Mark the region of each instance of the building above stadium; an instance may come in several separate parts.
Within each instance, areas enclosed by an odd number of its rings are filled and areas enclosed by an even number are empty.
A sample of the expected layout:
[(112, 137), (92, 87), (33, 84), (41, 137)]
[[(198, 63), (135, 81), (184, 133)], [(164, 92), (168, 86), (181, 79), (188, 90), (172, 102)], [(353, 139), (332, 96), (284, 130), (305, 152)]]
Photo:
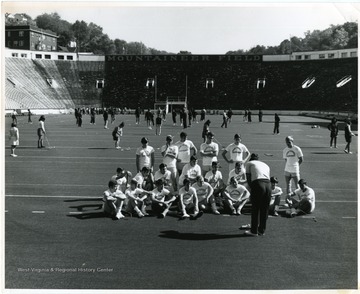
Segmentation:
[(10, 26), (5, 26), (5, 47), (12, 49), (28, 50), (39, 51), (57, 51), (57, 42), (58, 36), (53, 32), (49, 30), (44, 30), (32, 25), (12, 25)]

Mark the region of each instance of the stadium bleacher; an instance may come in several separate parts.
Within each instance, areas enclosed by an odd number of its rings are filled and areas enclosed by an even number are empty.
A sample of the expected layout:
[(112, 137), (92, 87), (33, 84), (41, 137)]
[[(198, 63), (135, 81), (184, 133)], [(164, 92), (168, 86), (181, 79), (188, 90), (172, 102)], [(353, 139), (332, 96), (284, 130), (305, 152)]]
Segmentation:
[[(21, 108), (73, 108), (80, 105), (109, 106), (135, 108), (139, 104), (144, 108), (153, 108), (155, 100), (155, 87), (146, 88), (146, 79), (157, 77), (156, 94), (156, 101), (166, 101), (167, 97), (183, 97), (187, 94), (189, 106), (198, 109), (205, 107), (209, 109), (243, 109), (250, 108), (298, 110), (329, 110), (344, 111), (357, 109), (357, 58), (297, 61), (286, 62), (282, 61), (264, 62), (243, 62), (239, 63), (227, 61), (187, 62), (176, 61), (128, 62), (41, 60), (6, 58), (5, 66), (6, 82), (6, 109)], [(339, 88), (336, 87), (336, 82), (348, 74), (352, 76), (352, 81)], [(300, 85), (311, 76), (315, 76), (315, 82), (309, 87), (304, 89)], [(105, 86), (103, 90), (95, 88), (98, 79), (105, 79)], [(214, 87), (206, 87), (206, 79), (214, 79)], [(265, 80), (265, 86), (258, 88), (257, 79)]]

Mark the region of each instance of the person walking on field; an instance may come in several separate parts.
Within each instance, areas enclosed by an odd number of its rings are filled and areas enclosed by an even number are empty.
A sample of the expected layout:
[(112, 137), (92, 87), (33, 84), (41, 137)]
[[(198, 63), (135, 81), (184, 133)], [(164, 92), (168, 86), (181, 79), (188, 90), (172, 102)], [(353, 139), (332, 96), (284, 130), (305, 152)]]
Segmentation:
[(275, 122), (274, 120), (274, 127), (273, 134), (276, 135), (274, 134), (279, 134), (279, 131), (280, 119), (277, 113), (275, 113), (274, 118)]
[(331, 149), (334, 142), (334, 148), (337, 148), (337, 144), (338, 126), (337, 119), (334, 117), (333, 117), (330, 124), (328, 125), (328, 129), (330, 132), (330, 147)]
[(106, 109), (104, 109), (103, 112), (104, 126), (105, 129), (108, 129), (108, 113)]
[(31, 116), (32, 114), (29, 108), (28, 110), (28, 123), (32, 124), (32, 121)]
[(251, 221), (251, 230), (245, 231), (245, 235), (252, 236), (264, 235), (265, 234), (267, 218), (268, 218), (269, 205), (271, 198), (270, 170), (269, 166), (263, 162), (259, 160), (258, 155), (253, 153), (250, 158), (250, 161), (246, 165), (246, 173), (248, 182), (250, 186), (251, 190), (250, 200), (252, 204)]
[(15, 157), (17, 157), (16, 153), (15, 155), (15, 150), (16, 148), (19, 144), (19, 131), (17, 127), (16, 123), (12, 123), (11, 126), (9, 133), (9, 138), (11, 146), (11, 152), (10, 156)]
[(38, 130), (37, 128), (38, 140), (38, 148), (44, 148), (45, 146), (43, 144), (43, 140), (46, 133), (45, 128), (45, 124), (44, 126), (45, 118), (43, 114), (39, 119)]
[(351, 122), (349, 118), (346, 119), (345, 134), (345, 139), (347, 144), (346, 145), (344, 152), (348, 154), (352, 154), (352, 152), (350, 150), (350, 145), (352, 140), (352, 136), (356, 136), (355, 135), (351, 130)]

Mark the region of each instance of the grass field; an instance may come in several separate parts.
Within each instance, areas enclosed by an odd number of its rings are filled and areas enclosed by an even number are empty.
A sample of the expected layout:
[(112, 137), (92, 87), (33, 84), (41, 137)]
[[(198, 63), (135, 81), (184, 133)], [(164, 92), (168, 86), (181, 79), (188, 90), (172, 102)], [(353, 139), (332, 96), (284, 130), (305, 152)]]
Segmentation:
[[(232, 142), (235, 133), (240, 133), (244, 144), (270, 166), (272, 175), (279, 178), (281, 188), (285, 190), (283, 173), (284, 165), (282, 154), (286, 135), (293, 135), (304, 154), (304, 162), (301, 166), (301, 175), (316, 192), (316, 208), (313, 214), (290, 219), (283, 217), (269, 217), (266, 235), (258, 238), (245, 237), (239, 227), (250, 222), (250, 214), (246, 213), (240, 216), (206, 214), (196, 221), (181, 221), (171, 216), (161, 219), (150, 217), (139, 219), (135, 217), (117, 221), (94, 214), (87, 218), (82, 218), (73, 213), (96, 211), (101, 203), (100, 198), (117, 167), (122, 167), (135, 173), (135, 149), (140, 146), (140, 137), (147, 136), (156, 151), (156, 167), (161, 163), (160, 147), (164, 144), (166, 135), (171, 134), (178, 140), (181, 126), (171, 126), (170, 117), (163, 127), (161, 136), (155, 136), (155, 130), (149, 131), (142, 120), (142, 125), (135, 125), (135, 117), (128, 115), (118, 115), (116, 122), (124, 121), (123, 151), (115, 150), (111, 135), (114, 124), (107, 130), (103, 128), (102, 118), (98, 116), (96, 125), (89, 125), (90, 117), (84, 115), (82, 128), (76, 127), (73, 114), (46, 117), (49, 144), (55, 148), (37, 149), (37, 117), (33, 118), (34, 124), (27, 124), (27, 117), (19, 117), (20, 145), (17, 158), (10, 157), (9, 146), (6, 142), (5, 171), (5, 288), (11, 289), (204, 289), (252, 290), (317, 289), (358, 289), (357, 256), (357, 163), (357, 136), (352, 142), (352, 155), (342, 152), (345, 146), (343, 126), (341, 122), (337, 149), (329, 149), (329, 133), (326, 120), (294, 116), (281, 116), (280, 135), (272, 135), (273, 116), (264, 116), (264, 122), (243, 123), (241, 116), (235, 116), (227, 129), (220, 128), (221, 116), (209, 116), (215, 137), (224, 147)], [(185, 132), (198, 148), (202, 142), (201, 135), (202, 123), (195, 124)], [(220, 155), (223, 176), (227, 179), (228, 167)], [(6, 131), (12, 122), (6, 118)], [(321, 128), (310, 128), (317, 124)]]

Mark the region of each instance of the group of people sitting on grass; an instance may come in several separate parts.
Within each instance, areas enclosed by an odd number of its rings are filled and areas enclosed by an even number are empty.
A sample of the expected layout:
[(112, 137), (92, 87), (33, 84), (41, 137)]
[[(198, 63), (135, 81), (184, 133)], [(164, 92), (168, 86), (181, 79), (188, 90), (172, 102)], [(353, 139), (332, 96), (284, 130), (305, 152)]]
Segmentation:
[[(147, 138), (141, 138), (141, 146), (136, 150), (136, 160), (137, 174), (133, 177), (132, 173), (121, 168), (117, 168), (117, 172), (108, 183), (108, 189), (103, 193), (104, 213), (116, 219), (120, 219), (128, 215), (136, 215), (141, 218), (151, 213), (160, 218), (164, 218), (169, 212), (183, 219), (196, 219), (202, 216), (205, 211), (218, 215), (222, 213), (228, 213), (232, 215), (240, 215), (246, 203), (251, 203), (251, 193), (245, 168), (247, 161), (251, 161), (257, 155), (249, 153), (248, 149), (242, 143), (239, 135), (235, 134), (233, 143), (224, 148), (222, 154), (225, 160), (229, 165), (229, 174), (227, 183), (223, 179), (222, 174), (219, 170), (219, 164), (217, 158), (219, 151), (218, 143), (213, 142), (214, 134), (209, 132), (206, 137), (206, 141), (201, 144), (199, 152), (202, 159), (202, 167), (198, 163), (197, 155), (198, 151), (191, 141), (187, 139), (187, 133), (181, 132), (179, 142), (173, 143), (173, 136), (169, 135), (166, 138), (166, 144), (161, 147), (161, 153), (163, 157), (162, 163), (158, 166), (158, 170), (154, 171), (155, 149), (150, 146)], [(301, 179), (297, 182), (300, 187), (293, 192), (289, 192), (286, 199), (286, 204), (289, 208), (289, 217), (301, 213), (311, 213), (315, 207), (315, 195), (313, 190), (307, 186), (305, 180)], [(270, 177), (272, 194), (269, 204), (269, 213), (277, 217), (282, 193), (282, 189), (277, 186), (278, 181), (276, 177)]]

